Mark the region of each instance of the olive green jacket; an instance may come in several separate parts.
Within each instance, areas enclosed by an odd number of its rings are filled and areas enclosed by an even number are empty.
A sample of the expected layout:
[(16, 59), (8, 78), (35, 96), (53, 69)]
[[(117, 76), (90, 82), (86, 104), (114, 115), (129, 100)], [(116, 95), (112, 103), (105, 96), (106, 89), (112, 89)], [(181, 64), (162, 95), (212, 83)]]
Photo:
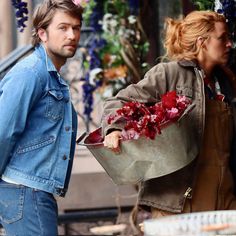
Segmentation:
[[(107, 134), (110, 130), (117, 129), (122, 129), (124, 124), (107, 124), (105, 117), (110, 114), (114, 114), (117, 109), (123, 106), (124, 102), (132, 100), (138, 101), (144, 103), (155, 103), (159, 101), (162, 94), (175, 90), (180, 95), (184, 95), (191, 99), (196, 106), (189, 114), (189, 119), (191, 119), (194, 129), (195, 139), (198, 143), (198, 147), (200, 147), (204, 129), (205, 115), (205, 97), (203, 77), (202, 72), (193, 61), (181, 61), (175, 62), (159, 63), (146, 73), (145, 77), (141, 81), (136, 84), (132, 84), (125, 89), (121, 90), (115, 97), (107, 99), (104, 105), (104, 110), (102, 124), (103, 135)], [(182, 211), (183, 209), (186, 198), (191, 198), (191, 193), (193, 186), (195, 174), (195, 160), (191, 164), (174, 173), (168, 175), (143, 182), (140, 187), (139, 200), (139, 204), (145, 206), (158, 208), (159, 209), (177, 213)], [(229, 95), (231, 101), (233, 98), (233, 94)], [(227, 89), (231, 86), (226, 85)]]

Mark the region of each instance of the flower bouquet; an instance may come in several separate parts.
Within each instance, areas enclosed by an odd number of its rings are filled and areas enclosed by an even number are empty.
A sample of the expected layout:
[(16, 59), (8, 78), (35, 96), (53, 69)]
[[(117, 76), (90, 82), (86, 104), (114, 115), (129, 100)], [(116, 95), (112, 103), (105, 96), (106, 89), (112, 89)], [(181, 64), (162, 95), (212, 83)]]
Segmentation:
[(121, 121), (122, 123), (125, 119), (125, 125), (122, 131), (122, 140), (138, 139), (142, 135), (154, 140), (157, 134), (161, 134), (161, 129), (171, 122), (175, 122), (186, 112), (191, 108), (191, 100), (184, 96), (180, 96), (176, 94), (176, 91), (170, 91), (165, 94), (161, 97), (161, 101), (152, 106), (146, 106), (146, 105), (136, 101), (133, 101), (125, 103), (124, 106), (116, 111), (116, 115), (110, 115), (107, 119), (108, 124), (110, 124)]
[(125, 103), (123, 107), (117, 110), (115, 115), (110, 115), (107, 119), (108, 123), (120, 122), (124, 123), (124, 128), (122, 131), (122, 139), (120, 143), (121, 153), (116, 153), (103, 146), (103, 139), (101, 133), (101, 128), (96, 130), (85, 137), (84, 143), (81, 143), (84, 137), (79, 138), (78, 143), (86, 146), (116, 184), (132, 184), (163, 176), (174, 172), (186, 166), (197, 156), (198, 150), (197, 143), (194, 134), (195, 129), (193, 123), (188, 115), (194, 106), (189, 99), (183, 96), (178, 96), (175, 91), (171, 91), (162, 96), (161, 101), (151, 106), (147, 106), (136, 101)]

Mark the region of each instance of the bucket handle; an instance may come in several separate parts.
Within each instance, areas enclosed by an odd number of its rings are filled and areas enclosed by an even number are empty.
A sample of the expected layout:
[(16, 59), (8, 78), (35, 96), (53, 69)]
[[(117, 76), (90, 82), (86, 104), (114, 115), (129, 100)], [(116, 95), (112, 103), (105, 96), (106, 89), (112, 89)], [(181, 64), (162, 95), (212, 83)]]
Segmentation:
[(89, 143), (85, 144), (84, 141), (86, 137), (88, 134), (89, 133), (85, 132), (81, 134), (76, 141), (77, 144), (81, 146), (92, 146), (103, 145), (103, 142), (93, 143)]
[(178, 120), (178, 122), (183, 118), (191, 111), (193, 110), (191, 109), (195, 109), (193, 108), (197, 105), (193, 103), (194, 104), (189, 105), (186, 109)]
[(81, 145), (81, 143), (85, 138), (87, 134), (87, 132), (85, 132), (81, 134), (76, 141), (77, 144), (80, 145)]

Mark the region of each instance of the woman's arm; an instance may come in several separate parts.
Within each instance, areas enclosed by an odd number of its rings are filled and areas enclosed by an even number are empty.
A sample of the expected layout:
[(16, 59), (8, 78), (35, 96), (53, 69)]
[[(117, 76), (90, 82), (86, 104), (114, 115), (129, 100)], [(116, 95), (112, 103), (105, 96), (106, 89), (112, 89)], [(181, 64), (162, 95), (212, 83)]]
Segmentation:
[(124, 123), (119, 122), (115, 122), (111, 124), (108, 124), (107, 119), (108, 116), (115, 115), (117, 109), (121, 108), (125, 102), (132, 101), (137, 101), (143, 103), (155, 103), (160, 100), (160, 95), (165, 93), (167, 89), (166, 76), (165, 69), (164, 71), (164, 66), (160, 63), (147, 72), (145, 76), (139, 83), (130, 85), (126, 88), (122, 90), (114, 97), (107, 99), (104, 104), (104, 110), (102, 120), (102, 131), (104, 138), (104, 146), (113, 149), (117, 149), (119, 146), (119, 142), (121, 134), (121, 130), (124, 128)]

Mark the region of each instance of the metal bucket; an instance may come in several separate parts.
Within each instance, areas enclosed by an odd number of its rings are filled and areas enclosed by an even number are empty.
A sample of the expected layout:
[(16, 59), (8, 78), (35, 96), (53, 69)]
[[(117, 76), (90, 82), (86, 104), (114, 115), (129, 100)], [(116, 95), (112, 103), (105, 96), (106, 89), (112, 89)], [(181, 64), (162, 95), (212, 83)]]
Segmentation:
[(156, 136), (155, 140), (151, 140), (145, 137), (141, 137), (136, 140), (120, 141), (121, 148), (121, 152), (117, 154), (111, 150), (103, 146), (103, 140), (101, 134), (101, 127), (88, 135), (84, 134), (76, 141), (80, 145), (85, 145), (111, 178), (115, 184), (134, 184), (141, 181), (145, 181), (154, 178), (160, 177), (174, 172), (184, 167), (194, 160), (198, 153), (198, 146), (195, 138), (194, 137), (194, 130), (188, 116), (186, 116), (175, 123), (169, 125), (163, 129), (161, 134)]

